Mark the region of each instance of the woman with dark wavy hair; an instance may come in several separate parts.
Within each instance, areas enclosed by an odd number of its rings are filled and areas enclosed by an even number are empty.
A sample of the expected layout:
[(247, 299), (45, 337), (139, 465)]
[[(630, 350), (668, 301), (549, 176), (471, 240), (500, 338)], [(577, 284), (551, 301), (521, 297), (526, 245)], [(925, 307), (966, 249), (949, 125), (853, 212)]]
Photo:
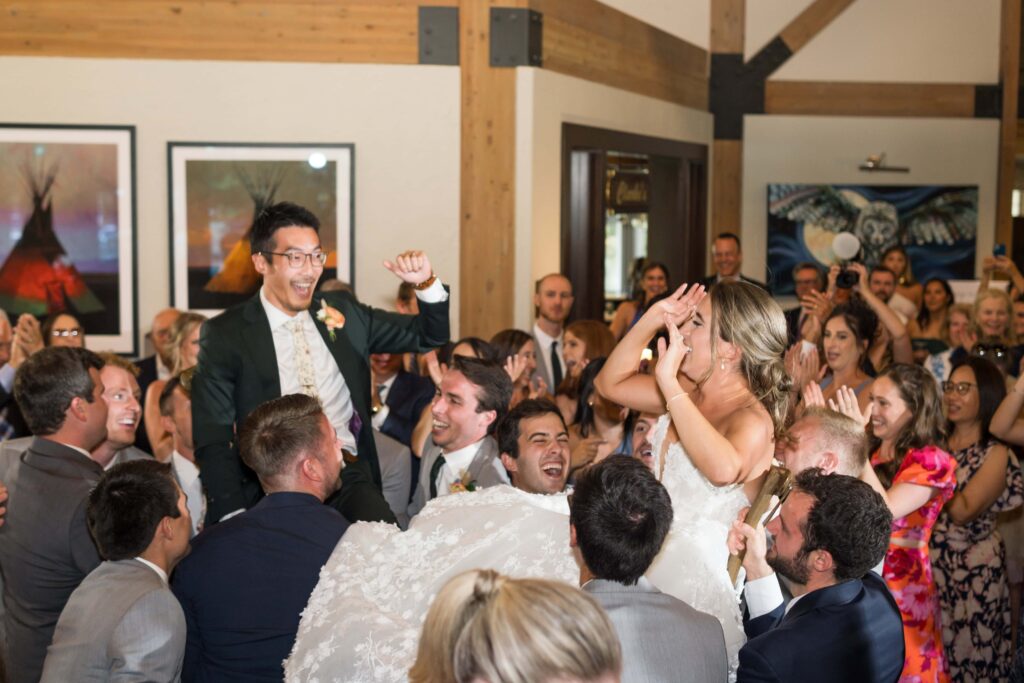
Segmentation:
[(956, 462), (945, 450), (946, 428), (936, 383), (930, 373), (916, 365), (897, 363), (888, 367), (873, 383), (871, 389), (870, 433), (877, 447), (871, 459), (877, 479), (867, 469), (865, 476), (885, 498), (894, 516), (891, 540), (884, 562), (883, 575), (900, 609), (904, 624), (906, 660), (901, 680), (948, 682), (951, 678), (942, 643), (937, 592), (933, 581), (928, 545), (932, 529), (944, 504), (954, 496)]
[(956, 462), (957, 491), (939, 517), (932, 534), (930, 555), (942, 613), (942, 637), (953, 680), (965, 682), (1006, 680), (1010, 673), (1013, 652), (1009, 585), (1006, 572), (1004, 542), (996, 528), (997, 514), (1019, 507), (1024, 501), (1024, 484), (1019, 466), (1010, 460), (1008, 448), (989, 433), (991, 420), (1006, 393), (1003, 375), (997, 367), (983, 358), (970, 357), (955, 366), (942, 388), (950, 432), (949, 445)]

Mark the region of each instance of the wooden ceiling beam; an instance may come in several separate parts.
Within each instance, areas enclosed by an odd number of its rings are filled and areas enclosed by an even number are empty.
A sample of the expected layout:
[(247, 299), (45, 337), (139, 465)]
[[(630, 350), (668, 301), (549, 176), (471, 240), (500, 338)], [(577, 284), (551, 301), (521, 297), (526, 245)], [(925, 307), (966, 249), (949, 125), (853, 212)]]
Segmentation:
[(976, 115), (976, 86), (972, 84), (935, 84), (787, 81), (768, 80), (765, 85), (765, 114), (792, 115), (905, 117), (941, 117), (970, 118)]

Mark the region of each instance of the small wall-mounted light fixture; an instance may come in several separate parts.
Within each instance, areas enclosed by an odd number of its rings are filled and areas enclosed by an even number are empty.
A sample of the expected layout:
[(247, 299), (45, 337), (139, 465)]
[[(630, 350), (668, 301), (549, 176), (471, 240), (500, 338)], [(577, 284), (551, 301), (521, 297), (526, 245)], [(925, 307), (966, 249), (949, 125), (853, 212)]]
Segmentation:
[(910, 169), (909, 167), (890, 166), (886, 164), (886, 155), (884, 152), (876, 155), (869, 155), (863, 163), (858, 167), (860, 171), (873, 172), (888, 172), (909, 173)]

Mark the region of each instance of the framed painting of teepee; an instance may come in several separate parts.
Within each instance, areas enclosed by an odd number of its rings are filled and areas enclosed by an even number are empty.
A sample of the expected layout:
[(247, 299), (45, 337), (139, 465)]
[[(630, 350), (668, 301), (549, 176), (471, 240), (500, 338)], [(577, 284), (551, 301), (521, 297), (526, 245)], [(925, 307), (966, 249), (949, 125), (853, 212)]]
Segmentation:
[(74, 315), (85, 329), (87, 347), (134, 355), (136, 351), (135, 200), (134, 155), (134, 126), (103, 126), (0, 124), (0, 306), (13, 321), (24, 312), (42, 318), (62, 311)]
[(176, 308), (194, 310), (210, 315), (254, 296), (261, 284), (250, 257), (249, 234), (253, 219), (264, 206), (287, 200), (310, 209), (320, 220), (321, 245), (328, 256), (322, 279), (336, 278), (351, 284), (354, 273), (353, 204), (353, 146), (349, 144), (265, 144), (190, 142), (168, 142), (168, 149), (173, 303)]

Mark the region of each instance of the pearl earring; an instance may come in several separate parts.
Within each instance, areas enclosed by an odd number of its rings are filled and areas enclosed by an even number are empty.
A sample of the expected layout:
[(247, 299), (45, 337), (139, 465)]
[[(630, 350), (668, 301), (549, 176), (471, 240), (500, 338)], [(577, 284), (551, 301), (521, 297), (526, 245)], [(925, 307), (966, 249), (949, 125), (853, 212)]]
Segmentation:
[(724, 360), (720, 362), (720, 369), (724, 371), (726, 368), (726, 366)]

